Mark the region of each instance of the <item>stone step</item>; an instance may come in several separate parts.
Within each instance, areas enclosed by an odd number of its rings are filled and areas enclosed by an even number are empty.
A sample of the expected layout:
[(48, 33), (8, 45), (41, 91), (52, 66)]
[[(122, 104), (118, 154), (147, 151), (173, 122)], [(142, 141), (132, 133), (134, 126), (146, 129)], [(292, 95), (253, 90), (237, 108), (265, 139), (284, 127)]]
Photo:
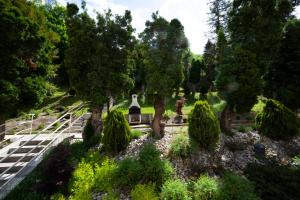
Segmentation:
[[(37, 153), (43, 150), (44, 146), (45, 145), (42, 145), (38, 147), (34, 146), (28, 146), (20, 148), (21, 149), (13, 148), (9, 149), (8, 154), (12, 152), (16, 149), (18, 149), (12, 154), (18, 154), (29, 153), (27, 152), (31, 151), (31, 153)], [(35, 149), (32, 151), (30, 150)]]
[(0, 174), (7, 170), (8, 168), (9, 170), (5, 173), (9, 174), (16, 173), (26, 165), (28, 163), (19, 163), (15, 166), (11, 167), (14, 163), (0, 163)]
[[(28, 162), (37, 154), (31, 153), (30, 152), (27, 156), (26, 153), (23, 154), (18, 154), (16, 155), (14, 154), (6, 158), (2, 161), (0, 162), (3, 163), (12, 163), (18, 161), (21, 157), (26, 156), (19, 161), (22, 162)], [(0, 160), (2, 159), (0, 156)]]
[(40, 142), (41, 144), (40, 145), (46, 145), (50, 143), (52, 141), (50, 140), (46, 140), (42, 142), (42, 140), (33, 140), (28, 142), (26, 141), (22, 141), (20, 142), (20, 146), (24, 144), (25, 143), (27, 143), (23, 146), (31, 146), (38, 145)]

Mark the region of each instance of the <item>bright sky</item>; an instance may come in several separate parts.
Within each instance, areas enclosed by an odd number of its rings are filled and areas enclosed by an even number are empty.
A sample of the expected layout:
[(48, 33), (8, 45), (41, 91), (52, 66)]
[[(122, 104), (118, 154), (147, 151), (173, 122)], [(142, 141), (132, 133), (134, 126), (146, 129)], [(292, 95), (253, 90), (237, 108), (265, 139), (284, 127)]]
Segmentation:
[[(207, 4), (209, 0), (86, 0), (87, 4), (87, 8), (90, 14), (94, 16), (94, 10), (101, 12), (105, 9), (110, 8), (114, 14), (123, 14), (126, 9), (131, 11), (133, 18), (133, 26), (136, 30), (136, 33), (141, 33), (144, 29), (146, 20), (151, 19), (151, 14), (158, 10), (160, 15), (169, 20), (175, 18), (179, 19), (185, 28), (185, 34), (189, 40), (190, 46), (192, 52), (198, 54), (202, 54), (204, 47), (206, 42), (209, 37), (209, 29), (207, 21), (208, 19), (209, 6)], [(81, 0), (56, 0), (64, 5), (68, 2), (75, 3), (80, 6), (81, 4)], [(300, 7), (298, 7), (296, 11), (296, 15), (300, 18)]]

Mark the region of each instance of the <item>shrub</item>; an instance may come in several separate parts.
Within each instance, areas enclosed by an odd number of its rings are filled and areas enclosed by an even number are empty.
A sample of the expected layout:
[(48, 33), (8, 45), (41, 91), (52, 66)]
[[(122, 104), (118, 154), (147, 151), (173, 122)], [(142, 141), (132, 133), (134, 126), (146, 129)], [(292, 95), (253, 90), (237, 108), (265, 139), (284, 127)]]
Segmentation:
[(259, 200), (258, 196), (255, 194), (254, 189), (254, 184), (246, 179), (242, 177), (226, 171), (222, 180), (221, 188), (220, 193), (220, 199), (225, 200)]
[(132, 130), (131, 133), (131, 139), (137, 139), (143, 135), (145, 134), (141, 131), (139, 130)]
[(194, 199), (205, 200), (217, 200), (219, 196), (219, 185), (217, 180), (208, 176), (209, 175), (204, 175), (200, 177), (194, 185)]
[(83, 131), (83, 140), (85, 147), (91, 147), (95, 146), (99, 144), (101, 140), (101, 133), (97, 133), (95, 134), (91, 123), (91, 119), (89, 119), (86, 124)]
[(191, 147), (190, 141), (188, 135), (184, 133), (181, 133), (174, 138), (171, 143), (171, 150), (170, 150), (172, 155), (179, 156), (185, 158), (183, 157), (188, 157), (190, 155)]
[(50, 200), (65, 200), (66, 199), (63, 194), (59, 193), (54, 193), (56, 194), (51, 195)]
[(94, 176), (93, 165), (89, 163), (85, 162), (84, 158), (79, 164), (73, 174), (73, 175), (70, 188), (71, 188), (71, 195), (69, 199), (72, 200), (87, 200), (92, 199), (92, 188), (94, 184)]
[(112, 190), (115, 182), (116, 180), (116, 172), (117, 166), (115, 162), (110, 160), (107, 158), (105, 158), (100, 165), (98, 164), (95, 165), (94, 172), (94, 182), (93, 189), (97, 191), (108, 192)]
[(271, 138), (276, 139), (288, 139), (297, 135), (299, 135), (300, 131), (300, 122), (295, 113), (278, 101), (269, 99), (270, 100), (267, 100), (266, 104), (262, 112), (257, 115), (256, 120), (256, 124), (260, 134), (265, 135)]
[(159, 200), (159, 199), (155, 192), (155, 186), (153, 184), (141, 185), (143, 184), (139, 184), (135, 186), (135, 187), (131, 192), (131, 199), (134, 200), (142, 200), (140, 199), (147, 200)]
[(69, 146), (64, 144), (60, 144), (54, 149), (53, 150), (46, 160), (41, 164), (40, 170), (42, 179), (41, 181), (37, 183), (36, 188), (37, 192), (50, 195), (58, 191), (64, 191), (67, 189), (66, 186), (72, 174), (73, 168), (68, 161), (68, 160), (71, 156), (71, 150)]
[(163, 182), (170, 178), (173, 174), (173, 169), (171, 165), (168, 161), (164, 160), (163, 161), (160, 157), (161, 152), (158, 150), (156, 148), (153, 144), (146, 144), (141, 150), (139, 154), (139, 158), (138, 159), (143, 169), (142, 171), (143, 173), (143, 182), (147, 183), (150, 182), (155, 182), (157, 186), (161, 186)]
[(183, 182), (179, 180), (167, 180), (162, 187), (161, 195), (161, 199), (166, 200), (191, 200), (191, 197), (189, 196), (189, 192), (188, 192), (186, 183)]
[(118, 152), (126, 148), (130, 141), (130, 129), (129, 125), (122, 112), (118, 110), (112, 110), (107, 116), (105, 121), (104, 124), (104, 131), (103, 142), (105, 150), (109, 151), (110, 152)]
[(267, 200), (281, 200), (286, 199), (293, 200), (300, 199), (300, 195), (299, 191), (300, 185), (300, 169), (290, 167), (286, 166), (280, 166), (276, 164), (272, 163), (268, 163), (264, 165), (256, 164), (254, 163), (247, 165), (245, 172), (246, 175), (250, 180), (255, 182), (256, 190), (260, 195), (262, 199)]
[(138, 161), (138, 160), (131, 158), (125, 158), (124, 160), (119, 163), (117, 170), (116, 175), (118, 178), (118, 184), (122, 186), (126, 186), (131, 187), (137, 184), (141, 179), (142, 176), (143, 178), (143, 172), (141, 164)]
[(189, 116), (189, 125), (188, 130), (190, 137), (203, 147), (215, 147), (217, 144), (219, 140), (220, 136), (220, 128), (219, 123), (217, 118), (206, 101), (197, 101), (194, 106)]

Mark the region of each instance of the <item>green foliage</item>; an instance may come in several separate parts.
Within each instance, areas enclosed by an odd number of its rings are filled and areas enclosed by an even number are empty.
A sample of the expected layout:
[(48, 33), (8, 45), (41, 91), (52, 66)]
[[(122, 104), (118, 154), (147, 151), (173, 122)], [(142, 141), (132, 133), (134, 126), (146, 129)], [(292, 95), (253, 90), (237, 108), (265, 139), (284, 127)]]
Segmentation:
[(191, 147), (189, 136), (185, 133), (183, 132), (178, 135), (172, 140), (171, 145), (170, 151), (172, 155), (182, 157), (184, 158), (189, 156), (190, 155)]
[(183, 79), (183, 71), (182, 60), (183, 54), (188, 47), (188, 43), (187, 39), (184, 34), (184, 28), (178, 19), (173, 19), (169, 22), (157, 13), (153, 13), (152, 17), (152, 21), (146, 21), (146, 27), (141, 36), (143, 42), (147, 47), (147, 54), (145, 59), (145, 63), (147, 72), (146, 80), (147, 84), (147, 94), (157, 94), (160, 98), (164, 97), (168, 94), (172, 93), (173, 89), (179, 88)]
[(105, 158), (102, 162), (101, 164), (96, 164), (94, 170), (94, 184), (93, 186), (94, 190), (104, 192), (111, 191), (113, 187), (113, 185), (116, 181), (117, 177), (116, 176), (117, 164), (113, 161), (112, 161), (107, 158)]
[(300, 156), (295, 156), (293, 159), (293, 165), (294, 165), (300, 169)]
[(143, 171), (143, 181), (146, 183), (150, 182), (155, 183), (156, 183), (157, 186), (161, 186), (163, 182), (172, 177), (173, 173), (174, 175), (173, 169), (171, 165), (168, 161), (164, 160), (163, 161), (160, 157), (161, 152), (158, 150), (156, 148), (153, 144), (146, 144), (141, 150), (138, 156), (138, 159), (143, 168), (142, 173)]
[(195, 182), (194, 187), (194, 199), (205, 200), (218, 200), (219, 196), (219, 184), (217, 180), (208, 176), (209, 175), (203, 175)]
[(152, 184), (143, 185), (141, 184), (137, 184), (133, 190), (132, 190), (130, 195), (132, 200), (140, 200), (142, 198), (144, 200), (159, 200), (159, 199), (155, 192), (155, 186)]
[(65, 200), (65, 198), (63, 194), (59, 193), (54, 193), (56, 194), (51, 195), (50, 200)]
[(94, 176), (93, 165), (82, 160), (79, 164), (76, 169), (73, 173), (73, 175), (70, 186), (71, 194), (70, 199), (73, 200), (87, 200), (92, 199), (92, 191), (93, 185), (95, 178)]
[(284, 28), (283, 33), (281, 37), (280, 47), (278, 53), (278, 55), (274, 61), (274, 64), (270, 68), (266, 76), (265, 77), (266, 81), (265, 94), (269, 97), (273, 98), (281, 102), (288, 107), (292, 109), (296, 109), (300, 108), (299, 97), (300, 99), (300, 84), (298, 80), (300, 79), (300, 75), (299, 71), (300, 65), (300, 37), (299, 39), (300, 31), (300, 19), (292, 19), (287, 22)]
[(3, 117), (11, 117), (15, 115), (20, 111), (29, 109), (42, 102), (45, 97), (50, 93), (50, 85), (48, 81), (54, 75), (55, 69), (52, 62), (56, 53), (53, 45), (57, 40), (51, 37), (53, 32), (46, 25), (45, 13), (36, 5), (30, 1), (20, 0), (12, 1), (0, 0), (0, 23), (1, 31), (0, 36), (1, 40), (0, 45), (0, 69), (0, 100), (1, 120)]
[(300, 199), (299, 186), (300, 188), (300, 169), (294, 168), (287, 166), (280, 166), (276, 164), (272, 163), (267, 163), (266, 165), (256, 164), (253, 163), (248, 165), (245, 171), (246, 176), (252, 181), (255, 182), (256, 187), (256, 191), (260, 194), (261, 198), (265, 200), (277, 200), (288, 199), (293, 200)]
[(265, 135), (271, 138), (276, 139), (288, 139), (295, 136), (300, 134), (300, 122), (296, 114), (286, 107), (281, 103), (275, 100), (271, 99), (267, 100), (266, 104), (262, 112), (257, 115), (256, 120), (256, 125), (258, 129), (260, 134)]
[(197, 101), (194, 106), (189, 116), (189, 123), (188, 132), (191, 138), (201, 145), (203, 147), (215, 147), (219, 141), (220, 135), (220, 128), (219, 123), (217, 118), (206, 101)]
[(137, 159), (130, 158), (126, 158), (120, 162), (117, 169), (116, 173), (116, 177), (118, 177), (117, 182), (120, 185), (124, 187), (130, 187), (130, 188), (137, 184), (141, 179), (143, 176), (143, 169), (141, 165)]
[(126, 148), (130, 141), (130, 129), (129, 125), (122, 112), (118, 110), (112, 110), (107, 116), (104, 124), (103, 139), (102, 141), (104, 145), (105, 150), (109, 151), (110, 152), (118, 152)]
[(124, 15), (113, 15), (110, 9), (102, 14), (97, 12), (97, 22), (89, 16), (86, 10), (79, 13), (78, 7), (74, 4), (67, 4), (67, 17), (66, 22), (69, 41), (69, 47), (66, 52), (66, 57), (65, 62), (70, 78), (71, 86), (76, 90), (76, 94), (87, 100), (91, 101), (93, 106), (102, 105), (106, 102), (109, 96), (117, 97), (129, 91), (127, 90), (133, 86), (133, 81), (130, 75), (132, 70), (131, 65), (127, 65), (130, 51), (133, 50), (134, 44), (133, 29), (131, 25), (132, 18), (130, 11), (126, 10)]
[(131, 138), (133, 139), (137, 139), (143, 135), (145, 134), (141, 131), (139, 130), (132, 130), (131, 133)]
[(100, 133), (96, 133), (95, 135), (93, 127), (91, 123), (91, 120), (89, 119), (86, 124), (83, 131), (83, 141), (86, 147), (92, 147), (97, 145), (100, 144), (101, 139), (101, 135)]
[(164, 183), (162, 187), (161, 195), (161, 199), (164, 200), (191, 200), (191, 198), (189, 195), (189, 194), (186, 183), (182, 182), (182, 181), (178, 179), (176, 180), (169, 180)]
[(255, 194), (254, 189), (254, 184), (246, 179), (230, 172), (226, 172), (223, 177), (222, 180), (221, 188), (220, 193), (220, 199), (225, 200), (259, 200), (260, 198)]

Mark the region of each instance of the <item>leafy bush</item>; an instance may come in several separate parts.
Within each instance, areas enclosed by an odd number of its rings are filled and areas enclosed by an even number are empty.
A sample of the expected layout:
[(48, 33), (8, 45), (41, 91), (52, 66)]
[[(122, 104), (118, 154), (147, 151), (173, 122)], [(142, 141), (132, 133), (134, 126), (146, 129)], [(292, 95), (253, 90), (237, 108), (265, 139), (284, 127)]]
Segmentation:
[(187, 134), (183, 133), (181, 133), (174, 138), (171, 143), (171, 150), (170, 150), (172, 155), (183, 157), (188, 157), (190, 153), (191, 149), (191, 147), (190, 140)]
[(188, 131), (191, 138), (193, 139), (203, 147), (215, 147), (219, 141), (220, 135), (220, 128), (219, 123), (217, 118), (206, 101), (197, 101), (194, 106), (189, 116), (189, 124)]
[(255, 194), (254, 189), (254, 184), (246, 179), (242, 177), (232, 173), (228, 172), (226, 172), (223, 177), (221, 186), (220, 195), (220, 199), (225, 200), (259, 200), (259, 197)]
[(86, 147), (90, 147), (95, 146), (99, 144), (101, 140), (101, 135), (102, 134), (98, 133), (95, 134), (91, 123), (91, 119), (89, 119), (86, 124), (83, 131), (83, 141)]
[(299, 135), (300, 131), (300, 122), (295, 113), (278, 101), (269, 99), (270, 100), (267, 100), (266, 104), (262, 112), (257, 115), (256, 120), (256, 124), (260, 134), (265, 135), (271, 138), (276, 139), (288, 139), (297, 135)]
[(219, 185), (217, 180), (208, 176), (209, 175), (203, 175), (195, 182), (194, 187), (194, 199), (205, 200), (217, 200), (219, 196)]
[(189, 194), (186, 183), (183, 182), (179, 180), (168, 180), (163, 184), (161, 194), (161, 199), (166, 200), (191, 200), (191, 198), (189, 195)]
[(139, 130), (132, 130), (131, 133), (131, 139), (137, 139), (143, 135), (145, 134), (141, 131)]
[(158, 150), (156, 148), (153, 144), (146, 144), (140, 151), (138, 159), (143, 169), (142, 171), (143, 173), (143, 182), (147, 183), (150, 182), (156, 183), (157, 186), (161, 186), (163, 182), (170, 178), (173, 174), (173, 169), (171, 165), (168, 161), (164, 160), (163, 161), (160, 157), (161, 152)]
[(93, 166), (92, 164), (87, 162), (83, 159), (79, 164), (73, 174), (73, 175), (70, 188), (71, 188), (71, 193), (70, 200), (88, 200), (92, 199), (92, 190), (94, 183), (94, 175)]
[(107, 158), (105, 158), (100, 165), (98, 164), (95, 165), (94, 172), (94, 184), (93, 186), (94, 190), (99, 191), (106, 192), (111, 191), (113, 187), (116, 180), (116, 174), (117, 164), (113, 161), (112, 161)]
[(131, 158), (125, 158), (124, 160), (120, 162), (116, 172), (116, 176), (118, 177), (118, 184), (122, 186), (126, 186), (131, 187), (135, 185), (140, 181), (143, 176), (143, 172), (141, 164), (138, 161), (138, 160)]
[(60, 144), (55, 148), (49, 156), (42, 164), (40, 170), (42, 178), (42, 181), (38, 182), (36, 186), (36, 188), (37, 192), (50, 195), (58, 191), (64, 191), (67, 189), (66, 186), (72, 174), (73, 168), (68, 161), (68, 160), (71, 156), (71, 150), (69, 146), (64, 144)]
[(135, 187), (131, 192), (131, 199), (134, 200), (142, 200), (140, 199), (147, 200), (159, 200), (159, 199), (155, 192), (155, 186), (153, 184), (141, 185), (143, 184), (139, 184), (135, 186)]
[(248, 165), (245, 171), (246, 176), (252, 181), (254, 181), (256, 186), (256, 190), (260, 195), (262, 199), (267, 200), (281, 200), (286, 199), (293, 200), (300, 199), (300, 195), (299, 191), (300, 185), (300, 169), (288, 167), (289, 166), (279, 166), (273, 163), (267, 163), (266, 165), (254, 164), (254, 163)]
[(63, 194), (59, 193), (54, 193), (56, 194), (51, 195), (50, 200), (65, 200), (65, 198)]
[(107, 116), (104, 125), (104, 131), (103, 142), (105, 150), (109, 151), (110, 152), (118, 152), (126, 148), (130, 141), (130, 129), (129, 125), (122, 112), (118, 110), (112, 110)]

